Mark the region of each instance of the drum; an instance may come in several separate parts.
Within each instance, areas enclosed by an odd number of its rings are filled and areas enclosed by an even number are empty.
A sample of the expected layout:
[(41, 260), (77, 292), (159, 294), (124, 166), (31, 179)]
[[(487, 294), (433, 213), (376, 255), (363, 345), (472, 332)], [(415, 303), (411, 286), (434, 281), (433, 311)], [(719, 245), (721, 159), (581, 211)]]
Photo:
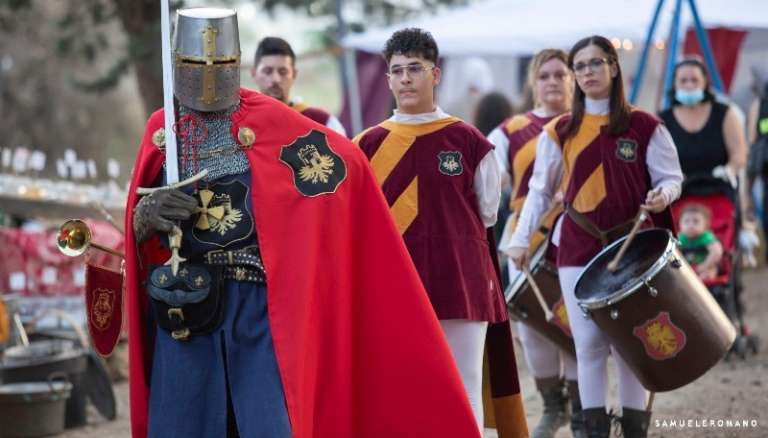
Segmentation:
[(673, 390), (696, 380), (725, 356), (736, 337), (736, 330), (709, 292), (677, 248), (677, 242), (669, 231), (662, 229), (649, 229), (638, 233), (622, 258), (616, 271), (611, 274), (606, 267), (618, 251), (626, 237), (612, 243), (591, 260), (577, 281), (575, 295), (584, 313), (600, 327), (616, 350), (632, 369), (646, 389), (657, 392)]
[(553, 321), (547, 321), (543, 310), (524, 273), (520, 270), (515, 277), (510, 279), (510, 283), (505, 292), (505, 296), (511, 316), (515, 319), (531, 327), (551, 341), (561, 349), (575, 357), (575, 348), (571, 333), (566, 310), (560, 287), (556, 266), (546, 255), (551, 244), (546, 241), (533, 254), (530, 264), (531, 273), (541, 292), (546, 303), (553, 315)]

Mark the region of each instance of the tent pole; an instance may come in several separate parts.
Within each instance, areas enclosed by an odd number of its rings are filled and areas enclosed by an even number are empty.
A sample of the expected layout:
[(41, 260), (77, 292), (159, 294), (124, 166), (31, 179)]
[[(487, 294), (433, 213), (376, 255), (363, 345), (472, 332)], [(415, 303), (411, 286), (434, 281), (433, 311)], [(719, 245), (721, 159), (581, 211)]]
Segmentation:
[[(342, 48), (342, 53), (339, 59), (342, 86), (346, 88), (350, 106), (351, 132), (351, 137), (362, 131), (362, 121), (356, 58), (354, 49), (346, 48)], [(335, 0), (335, 12), (338, 28), (337, 36), (338, 44), (341, 46), (344, 39), (348, 32), (348, 28), (343, 13), (344, 0)]]
[(344, 53), (347, 84), (347, 91), (349, 99), (352, 130), (350, 134), (350, 138), (359, 133), (363, 130), (362, 111), (358, 77), (357, 72), (357, 60), (355, 48), (345, 48)]
[(674, 79), (674, 69), (676, 62), (676, 58), (678, 47), (682, 0), (676, 0), (673, 18), (669, 38), (669, 50), (667, 60), (667, 65), (665, 71), (664, 87), (662, 91), (663, 98), (662, 103), (662, 110), (667, 109), (670, 103), (667, 93), (672, 87)]
[(696, 5), (694, 0), (688, 0), (689, 5), (691, 10), (694, 22), (694, 27), (704, 56), (710, 76), (712, 79), (714, 88), (720, 93), (724, 93), (725, 91), (719, 72), (716, 65), (713, 52), (710, 45), (708, 35), (705, 30), (700, 19)]
[(650, 48), (662, 7), (666, 0), (658, 0), (657, 4), (650, 27), (648, 31), (639, 64), (636, 71), (635, 77), (630, 96), (630, 103), (635, 104), (638, 98), (641, 88)]

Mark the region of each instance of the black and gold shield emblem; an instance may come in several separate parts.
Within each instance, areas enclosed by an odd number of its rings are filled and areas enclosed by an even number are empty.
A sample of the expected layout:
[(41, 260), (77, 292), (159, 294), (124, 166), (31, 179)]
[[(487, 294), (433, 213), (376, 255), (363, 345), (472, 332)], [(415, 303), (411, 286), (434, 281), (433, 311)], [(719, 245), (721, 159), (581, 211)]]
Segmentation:
[(311, 197), (329, 193), (334, 193), (347, 176), (346, 166), (342, 158), (333, 151), (328, 144), (326, 135), (320, 131), (312, 130), (307, 135), (297, 138), (293, 143), (282, 147), (279, 160), (287, 165), (292, 171), (295, 186), (302, 195)]
[(632, 162), (636, 161), (637, 155), (637, 149), (638, 145), (635, 140), (631, 139), (620, 138), (617, 141), (616, 155), (620, 160), (628, 162)]
[(450, 176), (456, 176), (462, 174), (463, 170), (462, 159), (462, 154), (458, 151), (441, 151), (438, 155), (439, 164), (438, 168), (441, 173)]

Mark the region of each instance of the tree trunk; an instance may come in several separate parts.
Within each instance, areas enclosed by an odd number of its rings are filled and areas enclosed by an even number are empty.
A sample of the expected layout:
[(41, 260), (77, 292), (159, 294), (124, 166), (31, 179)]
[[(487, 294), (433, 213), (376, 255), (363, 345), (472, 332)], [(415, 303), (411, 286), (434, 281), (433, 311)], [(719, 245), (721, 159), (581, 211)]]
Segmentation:
[(162, 67), (160, 27), (160, 4), (155, 0), (115, 0), (120, 20), (129, 38), (129, 52), (135, 72), (139, 90), (147, 116), (163, 105)]

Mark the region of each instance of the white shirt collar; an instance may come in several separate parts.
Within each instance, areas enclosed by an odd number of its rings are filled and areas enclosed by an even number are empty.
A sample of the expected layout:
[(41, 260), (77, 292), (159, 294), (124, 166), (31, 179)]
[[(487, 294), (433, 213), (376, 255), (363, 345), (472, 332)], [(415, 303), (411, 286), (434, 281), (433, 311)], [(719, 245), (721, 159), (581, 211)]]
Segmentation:
[(598, 115), (608, 115), (610, 111), (610, 99), (591, 99), (585, 96), (585, 112), (589, 114)]
[(409, 114), (403, 113), (395, 109), (392, 116), (389, 120), (393, 122), (405, 124), (423, 124), (450, 117), (450, 115), (445, 112), (438, 106), (436, 106), (435, 110), (431, 112), (415, 114)]

